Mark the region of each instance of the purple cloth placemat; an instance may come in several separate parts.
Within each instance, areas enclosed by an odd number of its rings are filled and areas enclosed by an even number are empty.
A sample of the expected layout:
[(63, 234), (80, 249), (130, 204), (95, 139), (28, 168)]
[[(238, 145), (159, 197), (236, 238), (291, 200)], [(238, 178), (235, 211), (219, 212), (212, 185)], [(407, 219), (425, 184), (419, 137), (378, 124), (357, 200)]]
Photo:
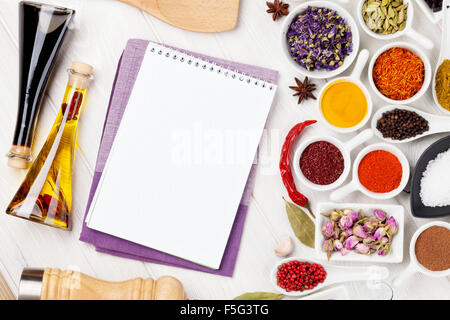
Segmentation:
[[(253, 166), (233, 225), (220, 267), (217, 271), (153, 249), (104, 233), (88, 228), (84, 222), (79, 240), (95, 245), (97, 251), (132, 259), (184, 268), (231, 277), (233, 273), (243, 230), (250, 197), (254, 182), (255, 165)], [(92, 184), (87, 205), (86, 214), (88, 213), (102, 174), (121, 120), (126, 107), (147, 48), (150, 42), (145, 40), (130, 39), (120, 59), (114, 81), (106, 117)], [(276, 83), (279, 72), (271, 70), (214, 58), (196, 53), (174, 48), (175, 49), (209, 61), (225, 68), (234, 70), (260, 79), (270, 83)]]

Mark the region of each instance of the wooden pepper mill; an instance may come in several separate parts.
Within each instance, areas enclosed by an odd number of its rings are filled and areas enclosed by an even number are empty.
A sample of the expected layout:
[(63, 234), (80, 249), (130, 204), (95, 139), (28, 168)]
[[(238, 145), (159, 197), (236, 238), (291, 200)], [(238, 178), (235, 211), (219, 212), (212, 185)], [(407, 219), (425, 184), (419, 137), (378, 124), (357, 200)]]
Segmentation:
[(110, 282), (97, 279), (75, 271), (50, 268), (44, 269), (24, 269), (21, 276), (18, 299), (21, 300), (185, 300), (186, 297), (182, 283), (174, 277), (164, 276), (157, 280), (137, 278), (121, 282)]

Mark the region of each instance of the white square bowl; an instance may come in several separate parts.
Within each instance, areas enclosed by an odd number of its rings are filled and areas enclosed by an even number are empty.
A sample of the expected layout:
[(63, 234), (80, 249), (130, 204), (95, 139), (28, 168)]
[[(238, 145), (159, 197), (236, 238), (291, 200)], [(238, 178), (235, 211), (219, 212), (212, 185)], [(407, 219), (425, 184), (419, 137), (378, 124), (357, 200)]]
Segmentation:
[(343, 257), (339, 252), (333, 252), (330, 258), (330, 262), (338, 261), (347, 262), (389, 263), (401, 263), (403, 259), (404, 231), (404, 210), (403, 206), (397, 205), (373, 204), (349, 203), (338, 203), (325, 202), (321, 203), (318, 203), (315, 213), (316, 217), (315, 230), (315, 251), (318, 259), (327, 261), (328, 260), (326, 252), (322, 251), (322, 244), (325, 239), (321, 231), (322, 227), (329, 219), (320, 213), (327, 213), (335, 209), (352, 209), (356, 211), (363, 210), (366, 216), (373, 216), (373, 210), (377, 209), (385, 211), (387, 213), (388, 217), (393, 216), (397, 222), (398, 230), (397, 234), (394, 235), (391, 246), (392, 251), (391, 254), (384, 256), (380, 256), (376, 253), (369, 255), (359, 254), (353, 250)]

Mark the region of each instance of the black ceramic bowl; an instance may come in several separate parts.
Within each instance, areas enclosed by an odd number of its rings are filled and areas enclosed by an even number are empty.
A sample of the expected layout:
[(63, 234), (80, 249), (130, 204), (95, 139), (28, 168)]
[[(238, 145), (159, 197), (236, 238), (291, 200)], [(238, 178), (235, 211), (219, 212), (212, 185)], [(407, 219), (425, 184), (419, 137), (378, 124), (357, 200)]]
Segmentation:
[(421, 218), (437, 218), (450, 215), (450, 206), (440, 207), (428, 207), (423, 204), (421, 200), (420, 193), (421, 189), (420, 184), (423, 173), (426, 169), (429, 162), (437, 157), (437, 155), (450, 149), (450, 136), (448, 136), (439, 140), (426, 149), (419, 159), (417, 163), (411, 184), (411, 209), (413, 216)]

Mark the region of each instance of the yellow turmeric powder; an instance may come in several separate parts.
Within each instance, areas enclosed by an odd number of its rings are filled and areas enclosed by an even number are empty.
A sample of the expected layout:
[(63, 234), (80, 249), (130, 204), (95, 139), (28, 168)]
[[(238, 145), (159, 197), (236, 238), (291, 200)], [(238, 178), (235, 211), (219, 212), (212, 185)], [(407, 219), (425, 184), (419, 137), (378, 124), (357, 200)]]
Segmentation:
[(368, 111), (368, 102), (364, 92), (358, 85), (351, 81), (345, 80), (337, 80), (328, 85), (328, 86), (324, 91), (320, 100), (320, 105), (322, 113), (327, 122), (336, 127), (343, 128), (349, 128), (354, 127), (364, 120)]
[(440, 65), (437, 71), (435, 81), (436, 79), (436, 84), (435, 88), (438, 101), (441, 106), (446, 109), (450, 111), (450, 60), (447, 59)]

